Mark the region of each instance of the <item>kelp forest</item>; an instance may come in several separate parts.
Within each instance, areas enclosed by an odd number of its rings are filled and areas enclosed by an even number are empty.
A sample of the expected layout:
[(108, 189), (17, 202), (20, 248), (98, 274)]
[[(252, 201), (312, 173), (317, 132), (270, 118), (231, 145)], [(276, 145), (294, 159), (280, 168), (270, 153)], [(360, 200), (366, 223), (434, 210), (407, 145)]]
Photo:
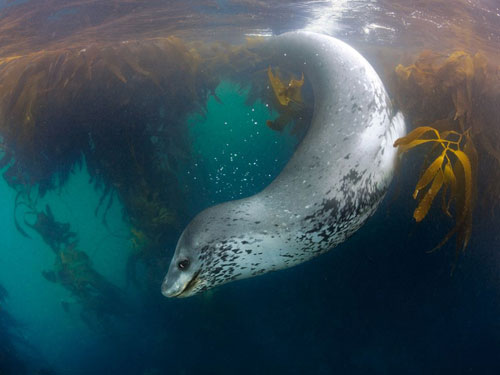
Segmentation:
[[(54, 253), (54, 268), (43, 272), (43, 277), (51, 283), (58, 284), (70, 292), (79, 306), (81, 319), (91, 328), (100, 332), (110, 332), (113, 320), (129, 313), (125, 292), (105, 279), (93, 266), (88, 249), (79, 247), (79, 235), (72, 230), (70, 223), (61, 222), (55, 217), (49, 204), (38, 203), (48, 192), (61, 190), (74, 171), (84, 168), (88, 171), (90, 182), (101, 195), (99, 203), (95, 208), (95, 217), (106, 226), (106, 213), (116, 200), (123, 208), (123, 216), (130, 228), (130, 250), (126, 269), (128, 286), (139, 289), (143, 295), (156, 294), (169, 263), (174, 243), (189, 218), (185, 208), (187, 192), (181, 192), (177, 175), (190, 159), (187, 119), (195, 113), (203, 115), (208, 97), (216, 97), (215, 89), (223, 79), (238, 83), (243, 91), (249, 89), (248, 104), (258, 100), (275, 100), (268, 79), (269, 59), (253, 50), (260, 45), (259, 39), (251, 38), (241, 45), (215, 42), (186, 41), (174, 36), (145, 39), (61, 47), (24, 54), (0, 57), (0, 131), (2, 138), (1, 166), (4, 180), (17, 192), (15, 210), (12, 214), (17, 230), (25, 237), (39, 236)], [(297, 123), (297, 134), (304, 131), (312, 113), (312, 97), (305, 106), (295, 86), (293, 107), (276, 105), (275, 109), (280, 115), (275, 122), (281, 131), (288, 123)], [(66, 301), (61, 304), (65, 311), (75, 310)], [(293, 81), (299, 90), (305, 80)]]
[[(161, 6), (160, 2), (152, 2), (149, 8), (141, 8), (137, 1), (103, 2), (94, 11), (102, 16), (94, 25), (75, 15), (55, 20), (58, 32), (51, 37), (54, 27), (27, 21), (38, 19), (50, 6), (63, 12), (69, 9), (65, 2), (52, 0), (42, 7), (14, 7), (6, 9), (0, 18), (0, 165), (3, 178), (16, 193), (15, 209), (11, 216), (18, 232), (27, 239), (41, 238), (53, 256), (53, 268), (41, 272), (48, 289), (59, 285), (73, 296), (73, 303), (60, 302), (66, 312), (77, 311), (82, 323), (104, 335), (113, 335), (113, 327), (135, 309), (128, 295), (130, 289), (137, 291), (146, 299), (159, 294), (159, 287), (170, 262), (176, 239), (193, 214), (187, 210), (189, 194), (179, 182), (179, 173), (193, 159), (187, 121), (193, 114), (204, 115), (208, 98), (217, 98), (216, 89), (222, 81), (232, 81), (248, 92), (248, 104), (261, 100), (279, 115), (266, 125), (278, 133), (288, 132), (299, 139), (303, 136), (312, 117), (314, 99), (307, 78), (300, 70), (290, 71), (274, 63), (268, 51), (259, 48), (262, 38), (250, 36), (236, 41), (205, 40), (187, 29), (196, 30), (198, 19), (186, 20), (185, 28), (173, 30), (166, 21), (176, 20), (177, 12), (160, 13), (149, 23), (143, 20)], [(442, 50), (391, 51), (392, 60), (382, 58), (375, 64), (385, 82), (396, 109), (403, 112), (407, 121), (408, 135), (396, 141), (400, 158), (397, 174), (409, 174), (415, 190), (400, 192), (400, 198), (413, 208), (414, 225), (420, 225), (432, 211), (450, 228), (442, 233), (442, 240), (426, 251), (456, 251), (454, 267), (470, 241), (478, 218), (493, 215), (500, 203), (500, 68), (496, 53), (477, 46), (459, 49), (451, 42)], [(113, 204), (119, 204), (128, 227), (130, 248), (122, 250), (127, 253), (126, 288), (118, 287), (95, 269), (91, 256), (92, 250), (81, 247), (78, 231), (55, 215), (50, 205), (42, 201), (45, 194), (61, 191), (74, 171), (88, 171), (89, 182), (100, 197), (94, 216), (105, 226), (108, 211)], [(21, 373), (22, 360), (16, 361), (14, 342), (21, 340), (11, 328), (13, 319), (5, 309), (8, 293), (0, 284), (0, 341), (10, 343), (0, 347), (0, 362), (7, 373)], [(135, 33), (134, 22), (150, 25)], [(78, 6), (91, 9), (95, 2), (82, 1)], [(413, 173), (409, 160), (420, 165)], [(30, 31), (19, 25), (29, 22)]]

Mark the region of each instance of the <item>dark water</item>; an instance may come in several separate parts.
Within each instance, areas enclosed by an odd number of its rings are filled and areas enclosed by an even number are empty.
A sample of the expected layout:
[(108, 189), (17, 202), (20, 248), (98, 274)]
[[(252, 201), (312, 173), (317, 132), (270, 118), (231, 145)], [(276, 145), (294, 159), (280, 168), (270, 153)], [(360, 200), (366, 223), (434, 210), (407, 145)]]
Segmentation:
[[(285, 165), (300, 138), (286, 130), (279, 134), (264, 124), (278, 116), (265, 98), (248, 104), (250, 91), (233, 82), (221, 81), (203, 109), (182, 118), (183, 140), (169, 145), (169, 150), (179, 149), (179, 161), (173, 168), (175, 175), (169, 205), (183, 212), (162, 238), (162, 256), (152, 252), (137, 268), (138, 285), (131, 283), (128, 262), (138, 239), (131, 231), (135, 225), (119, 196), (105, 210), (101, 202), (102, 190), (84, 159), (72, 169), (67, 180), (36, 199), (35, 206), (18, 205), (19, 188), (0, 178), (0, 375), (31, 374), (320, 374), (500, 374), (500, 268), (498, 208), (492, 215), (476, 214), (471, 243), (450, 276), (455, 259), (453, 242), (431, 254), (427, 253), (450, 227), (436, 208), (423, 223), (416, 226), (412, 218), (414, 203), (409, 199), (415, 183), (412, 173), (420, 161), (406, 158), (398, 178), (374, 216), (350, 240), (325, 255), (294, 268), (232, 283), (187, 299), (164, 299), (154, 269), (165, 270), (183, 226), (199, 211), (216, 203), (251, 195), (269, 184)], [(9, 23), (16, 8), (26, 6), (25, 1), (1, 2), (0, 24), (4, 33), (0, 45), (3, 57), (19, 53), (64, 45), (83, 45), (99, 38), (112, 42), (124, 38), (175, 34), (188, 39), (242, 41), (246, 35), (278, 33), (303, 27), (346, 39), (374, 58), (373, 45), (409, 52), (426, 48), (445, 48), (451, 40), (455, 49), (479, 41), (494, 52), (500, 40), (500, 9), (494, 1), (460, 2), (454, 10), (440, 2), (423, 3), (342, 1), (294, 2), (213, 1), (157, 2), (112, 1), (105, 3), (53, 1), (24, 14), (22, 21)], [(48, 204), (57, 223), (68, 223), (99, 276), (99, 300), (61, 282), (51, 282), (42, 272), (54, 269), (55, 250), (31, 225)], [(66, 133), (54, 134), (54, 144), (64, 144)], [(373, 65), (381, 67), (385, 59), (373, 60)], [(463, 37), (468, 26), (469, 39)]]

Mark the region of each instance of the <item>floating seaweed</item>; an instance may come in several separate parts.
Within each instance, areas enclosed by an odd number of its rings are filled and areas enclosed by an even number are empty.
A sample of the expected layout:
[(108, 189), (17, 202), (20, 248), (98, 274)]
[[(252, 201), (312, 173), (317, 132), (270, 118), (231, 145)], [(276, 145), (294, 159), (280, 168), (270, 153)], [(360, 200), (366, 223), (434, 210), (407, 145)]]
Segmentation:
[(398, 149), (400, 155), (420, 145), (429, 144), (435, 145), (430, 151), (427, 160), (434, 160), (428, 164), (417, 184), (413, 195), (413, 199), (419, 199), (419, 203), (413, 214), (414, 219), (418, 222), (422, 221), (427, 215), (434, 200), (440, 191), (442, 195), (442, 210), (447, 216), (452, 217), (450, 210), (451, 206), (455, 204), (455, 225), (435, 248), (440, 248), (455, 234), (457, 234), (457, 255), (466, 248), (470, 238), (472, 227), (472, 217), (474, 198), (473, 190), (475, 186), (472, 179), (476, 171), (471, 162), (475, 154), (475, 149), (468, 132), (461, 134), (454, 131), (447, 131), (442, 133), (431, 127), (418, 127), (404, 137), (396, 140), (394, 144)]
[[(103, 192), (97, 211), (103, 205), (103, 220), (115, 196), (123, 203), (125, 216), (133, 226), (147, 232), (149, 237), (157, 239), (160, 229), (167, 234), (178, 229), (182, 208), (176, 174), (178, 165), (187, 159), (189, 148), (186, 138), (185, 117), (191, 112), (200, 110), (216, 84), (208, 74), (199, 68), (201, 58), (179, 39), (171, 37), (139, 42), (131, 42), (108, 45), (90, 45), (82, 49), (63, 48), (0, 59), (0, 110), (2, 114), (0, 125), (4, 151), (1, 162), (6, 168), (4, 175), (6, 181), (19, 192), (35, 190), (42, 196), (48, 191), (63, 186), (74, 169), (85, 164), (95, 187)], [(40, 212), (32, 223), (52, 248), (60, 247), (48, 238), (54, 234), (42, 228), (45, 224), (57, 233), (49, 211)], [(54, 239), (67, 246), (67, 239)], [(167, 257), (162, 246), (162, 257)]]
[(267, 72), (268, 79), (274, 94), (273, 101), (276, 102), (274, 107), (279, 111), (280, 115), (276, 120), (267, 120), (267, 126), (274, 130), (281, 132), (289, 123), (296, 122), (292, 132), (294, 134), (302, 134), (310, 122), (312, 111), (311, 107), (305, 104), (302, 97), (302, 88), (304, 84), (304, 74), (299, 81), (292, 77), (286, 85), (279, 77), (279, 69), (275, 75), (272, 71), (271, 66), (269, 66)]
[(303, 72), (301, 80), (297, 80), (292, 78), (287, 85), (282, 82), (279, 77), (274, 75), (272, 71), (271, 66), (269, 66), (268, 71), (268, 76), (275, 95), (279, 102), (283, 106), (288, 106), (291, 104), (302, 106), (302, 100), (301, 89), (304, 83), (304, 77)]
[[(108, 281), (92, 267), (92, 262), (86, 253), (76, 248), (76, 244), (70, 244), (65, 248), (60, 250), (57, 255), (54, 265), (54, 269), (49, 271), (43, 271), (42, 274), (45, 279), (51, 282), (60, 284), (72, 294), (77, 300), (81, 307), (81, 316), (83, 321), (89, 324), (90, 328), (97, 329), (104, 332), (109, 329), (112, 323), (111, 319), (123, 316), (127, 311), (123, 294), (120, 289)], [(69, 305), (66, 301), (62, 306), (66, 312), (69, 312)]]
[(480, 160), (477, 170), (480, 181), (484, 181), (481, 190), (482, 204), (492, 209), (499, 204), (500, 180), (500, 110), (496, 104), (500, 99), (500, 69), (490, 61), (481, 53), (470, 54), (464, 51), (457, 51), (447, 55), (424, 50), (413, 64), (407, 66), (399, 65), (395, 68), (397, 80), (394, 95), (398, 106), (402, 109), (415, 126), (430, 126), (441, 132), (454, 131), (463, 134), (467, 131), (470, 140), (474, 142), (478, 154), (471, 160), (473, 164)]
[[(197, 57), (188, 50), (181, 41), (175, 38), (138, 43), (131, 42), (113, 46), (90, 46), (79, 51), (71, 50), (43, 51), (3, 62), (0, 66), (0, 106), (3, 116), (0, 125), (6, 151), (4, 163), (11, 162), (3, 176), (11, 186), (22, 185), (38, 185), (41, 194), (65, 183), (73, 168), (85, 160), (94, 180), (116, 178), (120, 164), (130, 164), (130, 142), (134, 145), (137, 155), (147, 146), (151, 150), (164, 151), (172, 159), (175, 155), (168, 152), (168, 146), (182, 144), (182, 134), (177, 130), (187, 113), (196, 108), (196, 102), (205, 100), (203, 78), (197, 67), (198, 63)], [(114, 181), (118, 184), (124, 181)]]
[[(87, 320), (91, 315), (94, 328), (96, 320), (101, 322), (100, 327), (104, 329), (110, 317), (121, 316), (126, 310), (123, 294), (120, 289), (108, 281), (93, 268), (91, 260), (85, 252), (77, 249), (77, 236), (71, 229), (69, 223), (57, 222), (50, 208), (47, 204), (44, 211), (32, 211), (27, 213), (35, 216), (35, 223), (29, 223), (26, 219), (26, 224), (38, 233), (55, 254), (54, 270), (42, 271), (42, 275), (47, 281), (60, 284), (74, 296), (82, 307), (82, 312)], [(68, 312), (68, 305), (62, 307)]]
[[(500, 109), (496, 104), (500, 99), (500, 68), (489, 60), (485, 54), (478, 52), (473, 54), (463, 51), (456, 51), (448, 55), (424, 50), (414, 63), (406, 66), (398, 65), (395, 70), (396, 80), (393, 90), (396, 102), (416, 128), (409, 134), (395, 143), (402, 153), (418, 145), (432, 143), (436, 145), (429, 151), (414, 197), (419, 198), (419, 204), (413, 216), (418, 222), (425, 217), (431, 204), (442, 187), (442, 210), (448, 216), (455, 215), (455, 225), (435, 248), (440, 247), (456, 234), (457, 244), (457, 256), (465, 249), (469, 241), (472, 229), (472, 217), (477, 190), (478, 202), (483, 210), (492, 212), (500, 203), (500, 121)], [(454, 210), (449, 209), (454, 201)]]
[[(46, 244), (57, 254), (63, 249), (76, 241), (76, 234), (70, 230), (70, 224), (58, 222), (56, 221), (49, 205), (45, 205), (45, 211), (40, 211), (38, 212), (34, 211), (26, 212), (24, 221), (26, 225), (38, 232)], [(26, 216), (34, 215), (36, 219), (33, 223), (28, 222)]]
[(71, 244), (59, 252), (56, 258), (53, 271), (44, 271), (43, 276), (49, 281), (58, 283), (70, 291), (80, 301), (83, 306), (84, 310), (89, 310), (96, 314), (100, 314), (105, 311), (108, 314), (119, 316), (124, 313), (122, 292), (118, 288), (108, 281), (92, 267), (92, 262), (86, 253), (77, 249), (75, 244)]

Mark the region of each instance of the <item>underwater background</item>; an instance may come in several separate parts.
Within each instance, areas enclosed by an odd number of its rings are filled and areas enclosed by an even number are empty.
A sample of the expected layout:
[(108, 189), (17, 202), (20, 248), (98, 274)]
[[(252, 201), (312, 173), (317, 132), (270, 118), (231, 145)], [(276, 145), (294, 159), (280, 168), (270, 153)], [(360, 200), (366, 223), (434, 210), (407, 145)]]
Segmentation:
[[(0, 263), (0, 374), (140, 374), (500, 374), (500, 237), (499, 198), (500, 112), (497, 104), (500, 99), (500, 6), (495, 0), (445, 1), (160, 1), (20, 0), (0, 2)], [(187, 299), (165, 299), (159, 289), (183, 227), (201, 210), (217, 203), (252, 195), (267, 186), (286, 164), (307, 129), (313, 100), (309, 87), (304, 87), (305, 110), (292, 113), (278, 106), (267, 81), (267, 61), (251, 49), (257, 38), (303, 28), (332, 35), (354, 45), (376, 67), (397, 107), (405, 111), (409, 129), (445, 118), (452, 124), (461, 120), (447, 109), (457, 105), (457, 99), (429, 97), (434, 90), (411, 86), (394, 72), (398, 64), (420, 68), (429, 76), (435, 73), (424, 50), (450, 57), (455, 50), (485, 56), (484, 79), (470, 78), (474, 101), (465, 121), (478, 131), (474, 137), (478, 151), (477, 192), (470, 240), (465, 252), (457, 252), (454, 239), (431, 253), (453, 225), (437, 205), (420, 224), (412, 218), (415, 203), (411, 198), (425, 155), (417, 152), (402, 159), (391, 188), (373, 217), (349, 240), (326, 254), (294, 268), (228, 284)], [(440, 68), (436, 87), (455, 87)], [(410, 99), (426, 104), (418, 109)]]

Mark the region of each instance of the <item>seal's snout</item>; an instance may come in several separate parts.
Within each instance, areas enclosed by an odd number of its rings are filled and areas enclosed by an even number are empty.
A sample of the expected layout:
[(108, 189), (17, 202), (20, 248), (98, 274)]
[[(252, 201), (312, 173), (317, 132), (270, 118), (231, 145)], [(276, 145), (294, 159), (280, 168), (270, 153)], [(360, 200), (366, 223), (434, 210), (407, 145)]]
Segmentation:
[(192, 272), (181, 272), (174, 268), (175, 269), (170, 269), (165, 278), (162, 284), (161, 289), (162, 294), (166, 297), (187, 297), (193, 294), (200, 281), (199, 278), (200, 271)]
[(176, 297), (180, 295), (185, 289), (187, 283), (190, 279), (186, 279), (185, 275), (179, 274), (179, 272), (172, 272), (172, 270), (169, 270), (162, 284), (161, 289), (162, 294), (166, 297)]
[(161, 293), (166, 297), (175, 297), (182, 293), (183, 289), (184, 289), (182, 285), (177, 285), (179, 284), (175, 283), (172, 285), (169, 284), (167, 278), (163, 281), (161, 288)]

